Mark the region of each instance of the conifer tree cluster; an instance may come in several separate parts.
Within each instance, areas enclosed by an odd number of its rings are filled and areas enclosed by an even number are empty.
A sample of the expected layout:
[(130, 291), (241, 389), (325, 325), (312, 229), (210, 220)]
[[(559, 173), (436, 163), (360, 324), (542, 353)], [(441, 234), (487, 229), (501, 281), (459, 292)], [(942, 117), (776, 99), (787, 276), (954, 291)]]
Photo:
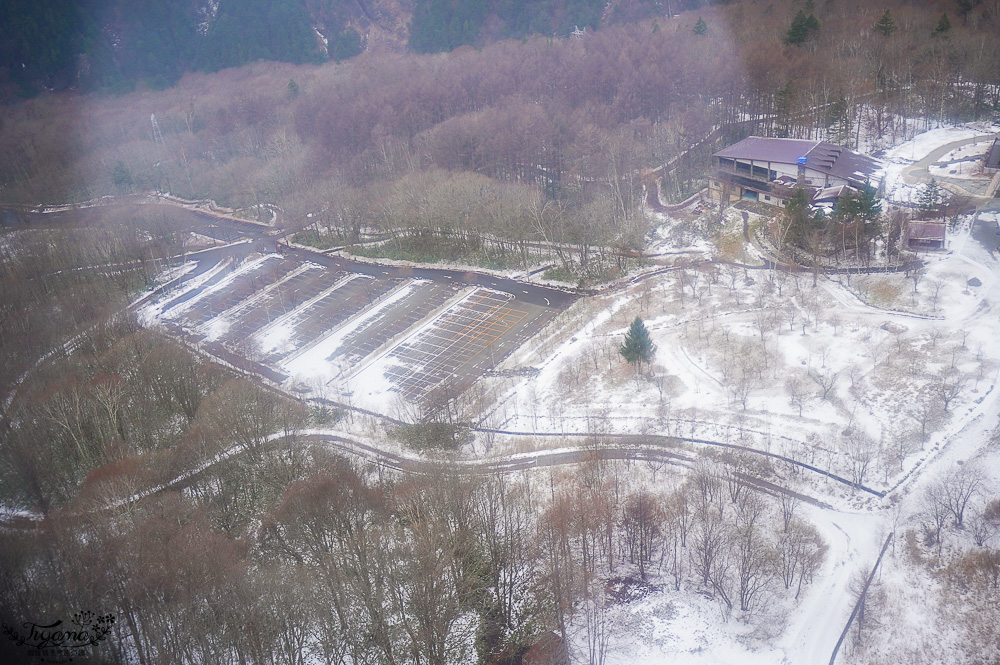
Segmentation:
[(918, 201), (918, 207), (920, 211), (927, 213), (935, 211), (938, 205), (940, 196), (940, 187), (934, 178), (931, 178), (930, 182), (926, 183), (920, 193)]
[(787, 32), (783, 41), (785, 45), (793, 46), (800, 46), (817, 34), (820, 27), (819, 22), (815, 15), (811, 13), (807, 16), (803, 10), (799, 10), (795, 16), (788, 31)]
[(945, 35), (952, 28), (947, 13), (942, 13), (942, 14), (935, 28), (932, 32), (932, 37), (937, 37)]

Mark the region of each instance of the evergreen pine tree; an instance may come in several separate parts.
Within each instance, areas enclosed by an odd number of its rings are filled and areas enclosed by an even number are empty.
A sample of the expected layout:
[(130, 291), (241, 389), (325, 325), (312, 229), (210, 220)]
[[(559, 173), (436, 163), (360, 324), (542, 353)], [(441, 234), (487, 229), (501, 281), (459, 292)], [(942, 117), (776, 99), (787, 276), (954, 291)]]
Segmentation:
[(703, 19), (700, 16), (693, 28), (693, 33), (697, 35), (705, 35), (707, 32), (707, 25)]
[(827, 121), (830, 132), (827, 138), (837, 144), (850, 148), (853, 137), (853, 118), (849, 108), (848, 102), (844, 96), (840, 95), (829, 107), (827, 115)]
[(784, 210), (785, 221), (788, 225), (788, 239), (794, 244), (803, 249), (808, 249), (811, 241), (811, 236), (820, 225), (820, 221), (812, 212), (810, 208), (810, 194), (803, 188), (797, 187), (787, 201)]
[(804, 11), (799, 10), (793, 19), (792, 23), (783, 40), (784, 44), (789, 45), (801, 45), (806, 39), (808, 35), (807, 19)]
[(859, 216), (866, 224), (877, 221), (882, 211), (882, 204), (877, 189), (871, 185), (867, 178), (859, 190), (856, 198)]
[(820, 27), (818, 19), (811, 13), (807, 16), (803, 10), (799, 10), (794, 17), (790, 27), (783, 40), (783, 44), (800, 46), (811, 37), (818, 33)]
[(929, 212), (933, 211), (937, 208), (939, 196), (939, 187), (934, 178), (922, 188), (918, 201), (918, 209), (924, 212)]
[(130, 171), (120, 159), (113, 170), (112, 177), (113, 182), (120, 193), (124, 194), (126, 191), (131, 194), (133, 181)]
[(946, 13), (943, 13), (932, 33), (932, 37), (935, 37), (943, 35), (949, 31), (951, 27), (950, 22)]
[(656, 346), (652, 341), (642, 319), (637, 316), (630, 326), (620, 350), (621, 354), (628, 363), (635, 365), (637, 369), (642, 362), (650, 363), (656, 351)]
[(980, 0), (957, 0), (958, 7), (962, 16), (965, 17), (973, 7), (979, 4)]
[(775, 136), (781, 138), (786, 138), (790, 135), (791, 121), (795, 110), (796, 96), (796, 91), (794, 83), (794, 79), (789, 79), (778, 91), (775, 102)]
[(806, 19), (806, 37), (807, 39), (813, 36), (819, 32), (820, 25), (818, 20), (814, 14), (810, 13)]
[(885, 37), (889, 37), (897, 30), (897, 26), (888, 9), (887, 8), (878, 21), (874, 24), (873, 29)]

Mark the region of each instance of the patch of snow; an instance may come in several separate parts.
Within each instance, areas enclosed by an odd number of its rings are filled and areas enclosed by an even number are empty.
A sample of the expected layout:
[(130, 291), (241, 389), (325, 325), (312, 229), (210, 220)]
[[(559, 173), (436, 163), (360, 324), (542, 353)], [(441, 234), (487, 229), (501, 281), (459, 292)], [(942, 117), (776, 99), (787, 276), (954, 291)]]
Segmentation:
[[(340, 376), (349, 369), (329, 360), (343, 344), (346, 339), (372, 323), (386, 311), (409, 296), (414, 288), (422, 280), (415, 280), (407, 283), (366, 311), (348, 321), (343, 325), (333, 331), (303, 352), (284, 362), (281, 366), (292, 375), (291, 381), (309, 384), (320, 383), (326, 384)], [(278, 332), (272, 333), (274, 340), (287, 333), (278, 327)], [(366, 390), (369, 384), (365, 383)]]

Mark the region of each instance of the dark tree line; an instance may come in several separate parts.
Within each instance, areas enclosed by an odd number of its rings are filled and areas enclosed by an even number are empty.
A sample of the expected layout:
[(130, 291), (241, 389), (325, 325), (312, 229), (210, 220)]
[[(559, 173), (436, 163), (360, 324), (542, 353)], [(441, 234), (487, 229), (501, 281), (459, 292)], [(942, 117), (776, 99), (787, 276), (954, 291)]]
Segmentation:
[[(131, 90), (138, 84), (161, 88), (175, 84), (185, 72), (200, 70), (215, 71), (260, 60), (300, 63), (322, 61), (326, 56), (312, 28), (313, 21), (303, 0), (222, 0), (214, 5), (183, 0), (63, 0), (41, 3), (13, 0), (0, 9), (0, 98), (15, 94), (30, 96), (46, 90), (73, 88), (119, 93)], [(344, 22), (349, 18), (338, 5), (347, 3), (335, 3), (330, 12), (318, 7), (315, 16), (329, 34), (328, 56), (338, 61), (361, 53), (360, 36)]]

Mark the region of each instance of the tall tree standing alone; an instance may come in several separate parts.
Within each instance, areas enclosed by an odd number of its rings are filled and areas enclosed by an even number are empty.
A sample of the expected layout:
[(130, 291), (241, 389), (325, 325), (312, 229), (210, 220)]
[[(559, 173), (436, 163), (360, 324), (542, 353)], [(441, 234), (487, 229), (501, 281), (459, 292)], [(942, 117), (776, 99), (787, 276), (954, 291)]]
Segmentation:
[(943, 13), (940, 18), (931, 36), (936, 37), (944, 35), (951, 29), (950, 21), (946, 13)]
[(620, 352), (627, 362), (635, 366), (638, 372), (642, 362), (649, 364), (652, 360), (656, 350), (656, 346), (652, 341), (642, 319), (637, 316), (626, 333), (624, 342), (620, 348)]
[(921, 190), (918, 200), (918, 209), (928, 217), (937, 216), (940, 200), (940, 187), (932, 177), (930, 182), (926, 183)]
[(873, 29), (885, 37), (888, 37), (897, 31), (897, 26), (889, 10), (887, 8), (878, 21), (874, 24)]

